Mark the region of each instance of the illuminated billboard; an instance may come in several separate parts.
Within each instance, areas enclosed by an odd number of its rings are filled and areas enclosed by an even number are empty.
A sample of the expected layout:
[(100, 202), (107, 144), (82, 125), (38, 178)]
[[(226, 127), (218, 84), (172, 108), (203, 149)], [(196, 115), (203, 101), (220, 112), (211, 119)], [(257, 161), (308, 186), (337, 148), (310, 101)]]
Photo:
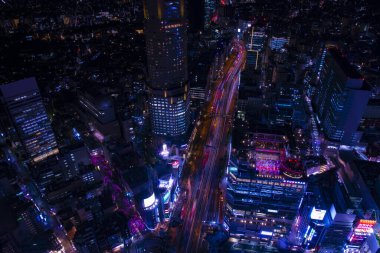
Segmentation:
[(272, 236), (273, 234), (274, 233), (270, 231), (266, 231), (262, 230), (260, 234), (263, 235), (268, 236)]
[(158, 187), (160, 188), (169, 189), (169, 191), (172, 187), (174, 182), (174, 180), (171, 175), (169, 179), (166, 178), (160, 179), (159, 178), (159, 183)]
[(373, 228), (376, 224), (376, 220), (370, 220), (360, 219), (357, 224), (349, 240), (351, 246), (361, 245), (362, 244), (364, 240), (374, 232)]
[(155, 204), (156, 200), (154, 192), (151, 196), (143, 200), (143, 206), (144, 208), (148, 208)]
[(318, 209), (317, 210), (314, 206), (310, 215), (310, 218), (313, 220), (323, 220), (325, 216), (326, 212), (326, 210)]
[(357, 234), (369, 234), (373, 233), (373, 227), (375, 226), (376, 222), (375, 220), (366, 220), (362, 219), (360, 220), (359, 220), (358, 224), (354, 231), (356, 235)]

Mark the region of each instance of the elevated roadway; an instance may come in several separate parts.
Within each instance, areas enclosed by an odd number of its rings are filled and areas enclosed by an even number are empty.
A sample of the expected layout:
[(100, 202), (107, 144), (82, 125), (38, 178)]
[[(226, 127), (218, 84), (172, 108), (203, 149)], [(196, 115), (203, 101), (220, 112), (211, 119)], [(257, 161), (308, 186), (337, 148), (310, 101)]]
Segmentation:
[(230, 53), (225, 63), (221, 77), (215, 83), (210, 100), (196, 130), (196, 134), (193, 135), (189, 146), (189, 156), (184, 169), (187, 176), (185, 184), (186, 199), (183, 203), (182, 212), (183, 223), (176, 236), (175, 240), (176, 246), (176, 252), (204, 252), (206, 245), (203, 237), (202, 226), (205, 222), (212, 221), (219, 222), (220, 218), (220, 210), (218, 203), (220, 196), (219, 183), (226, 164), (227, 144), (228, 133), (232, 126), (232, 117), (234, 110), (238, 87), (240, 83), (240, 73), (245, 64), (246, 52), (243, 42), (235, 40), (231, 42)]

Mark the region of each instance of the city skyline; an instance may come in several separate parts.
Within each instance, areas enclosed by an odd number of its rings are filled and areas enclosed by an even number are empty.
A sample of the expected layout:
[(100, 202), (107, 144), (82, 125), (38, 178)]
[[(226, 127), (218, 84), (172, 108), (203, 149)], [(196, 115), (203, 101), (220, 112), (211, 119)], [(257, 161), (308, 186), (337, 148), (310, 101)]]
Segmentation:
[(224, 0), (83, 0), (79, 1), (37, 0), (0, 0), (0, 133), (0, 252), (11, 253), (207, 253), (286, 253), (368, 253), (380, 252), (380, 12), (379, 5), (374, 0)]

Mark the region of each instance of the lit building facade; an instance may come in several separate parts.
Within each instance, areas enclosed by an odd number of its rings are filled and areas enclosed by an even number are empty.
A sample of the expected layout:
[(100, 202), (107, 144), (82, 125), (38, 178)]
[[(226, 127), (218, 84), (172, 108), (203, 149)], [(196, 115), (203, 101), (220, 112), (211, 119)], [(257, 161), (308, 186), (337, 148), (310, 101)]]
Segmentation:
[(172, 137), (176, 137), (184, 135), (188, 129), (189, 121), (189, 94), (187, 64), (187, 45), (185, 8), (185, 4), (184, 0), (144, 0), (144, 7), (146, 46), (148, 65), (150, 94), (149, 105), (153, 134)]
[(238, 167), (237, 171), (230, 170), (228, 176), (228, 187), (226, 209), (226, 217), (225, 221), (231, 237), (240, 238), (251, 238), (264, 244), (278, 241), (279, 238), (287, 236), (290, 232), (292, 226), (296, 218), (297, 213), (305, 188), (305, 182), (296, 180), (288, 180), (280, 175), (276, 176), (262, 176), (252, 171), (245, 171)]
[(58, 153), (57, 143), (53, 131), (51, 127), (51, 123), (46, 112), (35, 78), (29, 78), (0, 86), (0, 98), (16, 130), (18, 136), (28, 156), (34, 162), (38, 162), (45, 159), (50, 156)]
[(270, 48), (273, 50), (279, 50), (283, 48), (284, 48), (285, 45), (289, 43), (289, 38), (285, 37), (277, 37), (273, 36), (270, 41)]
[[(173, 206), (175, 182), (171, 174), (170, 175), (166, 175), (160, 178), (159, 179), (158, 191), (160, 192), (160, 197), (161, 195), (160, 201), (163, 208), (163, 217), (165, 221), (169, 221), (170, 217), (170, 211)], [(175, 161), (176, 164), (179, 161)]]
[(313, 250), (317, 249), (324, 232), (325, 226), (324, 217), (325, 219), (326, 210), (320, 209), (316, 209), (314, 206), (309, 216), (309, 223), (307, 226), (306, 231), (301, 235), (303, 235), (301, 239), (302, 245), (302, 247), (306, 250)]
[(318, 90), (315, 95), (315, 104), (317, 108), (318, 117), (321, 122), (325, 134), (328, 139), (339, 142), (346, 145), (355, 145), (360, 141), (362, 133), (357, 130), (363, 115), (370, 96), (370, 91), (361, 75), (355, 70), (341, 54), (337, 48), (329, 48), (326, 54), (324, 64), (320, 73), (320, 77), (318, 85)]
[(285, 141), (284, 136), (278, 135), (273, 135), (259, 134), (244, 140), (243, 141), (250, 151), (246, 151), (248, 159), (240, 159), (236, 162), (230, 159), (230, 164), (228, 168), (228, 179), (226, 195), (225, 220), (224, 226), (229, 232), (231, 237), (239, 239), (244, 238), (264, 244), (276, 243), (279, 239), (288, 235), (296, 219), (299, 207), (306, 189), (306, 183), (304, 179), (304, 174), (299, 161), (289, 159), (285, 157)]
[[(147, 227), (152, 229), (156, 226), (159, 221), (160, 223), (159, 214), (159, 210), (158, 208), (159, 200), (156, 196), (154, 192), (150, 192), (143, 200), (141, 204), (143, 209), (142, 214), (144, 221)], [(147, 191), (146, 194), (148, 193)]]
[(374, 233), (374, 227), (376, 224), (376, 220), (371, 220), (359, 219), (356, 223), (349, 240), (349, 243), (348, 248), (353, 249), (359, 249), (363, 244), (366, 239)]
[(305, 250), (327, 253), (334, 252), (343, 252), (349, 241), (349, 237), (353, 230), (353, 227), (356, 216), (352, 202), (353, 196), (348, 194), (344, 185), (340, 183), (337, 175), (333, 169), (322, 174), (317, 175), (309, 182), (307, 192), (305, 195), (303, 203), (300, 209), (299, 222), (298, 230), (301, 244)]
[(249, 40), (250, 40), (248, 45), (247, 46), (248, 49), (247, 54), (247, 68), (257, 70), (261, 61), (262, 57), (262, 53), (266, 39), (266, 35), (264, 32), (258, 31), (260, 32), (255, 32), (253, 26), (252, 29), (251, 34)]
[(322, 52), (321, 53), (317, 63), (316, 66), (317, 79), (321, 78), (320, 77), (320, 76), (323, 66), (324, 65), (327, 52), (327, 48), (323, 48)]
[(327, 213), (327, 217), (326, 223), (327, 223), (323, 237), (321, 241), (320, 248), (320, 252), (333, 252), (334, 249), (336, 253), (337, 252), (341, 252), (346, 246), (349, 238), (348, 238), (353, 228), (354, 222), (356, 218), (356, 215), (352, 213), (349, 213), (349, 210), (344, 212), (339, 206), (339, 204), (332, 204)]

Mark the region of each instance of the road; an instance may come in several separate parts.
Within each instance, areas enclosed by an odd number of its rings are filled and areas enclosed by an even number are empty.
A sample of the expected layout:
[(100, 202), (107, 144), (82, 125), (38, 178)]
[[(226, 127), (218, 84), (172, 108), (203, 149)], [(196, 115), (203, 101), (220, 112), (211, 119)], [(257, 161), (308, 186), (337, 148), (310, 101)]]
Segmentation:
[(33, 202), (33, 203), (39, 211), (43, 213), (47, 216), (49, 222), (49, 226), (53, 230), (54, 234), (62, 247), (62, 252), (68, 253), (72, 253), (77, 252), (76, 248), (68, 237), (65, 230), (61, 224), (55, 213), (51, 211), (50, 206), (41, 194), (35, 181), (32, 180), (30, 176), (27, 168), (21, 163), (17, 159), (10, 149), (6, 148), (2, 148), (7, 157), (8, 161), (13, 165), (17, 172), (20, 179), (20, 186), (26, 198)]
[(220, 216), (220, 208), (218, 208), (218, 202), (220, 198), (219, 182), (225, 166), (227, 149), (227, 139), (228, 133), (232, 126), (232, 118), (239, 82), (240, 84), (240, 72), (244, 66), (246, 57), (246, 53), (244, 44), (237, 40), (233, 40), (231, 47), (231, 52), (225, 64), (222, 75), (215, 84), (212, 97), (207, 107), (206, 112), (201, 119), (199, 127), (190, 149), (190, 155), (185, 168), (188, 172), (189, 176), (186, 184), (187, 200), (185, 201), (182, 209), (184, 213), (182, 226), (180, 230), (176, 235), (176, 252), (204, 252), (205, 247), (202, 230), (202, 224), (207, 221), (212, 221), (219, 222)]

